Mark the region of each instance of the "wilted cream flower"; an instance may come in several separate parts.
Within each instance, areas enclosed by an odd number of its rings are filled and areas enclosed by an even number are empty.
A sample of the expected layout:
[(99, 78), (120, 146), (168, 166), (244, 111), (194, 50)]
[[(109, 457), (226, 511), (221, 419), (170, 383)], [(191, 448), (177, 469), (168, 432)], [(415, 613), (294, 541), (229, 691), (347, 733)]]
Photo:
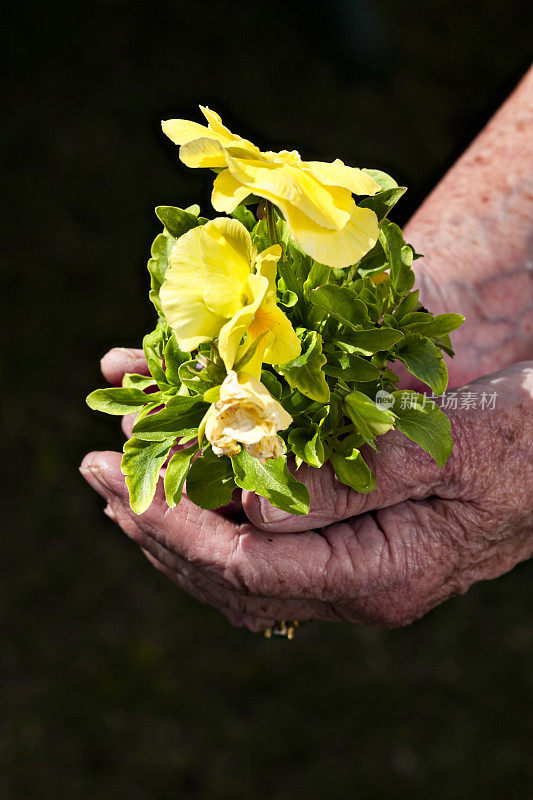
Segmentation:
[(205, 433), (207, 439), (211, 444), (214, 453), (219, 456), (224, 455), (235, 456), (241, 451), (241, 443), (248, 453), (263, 463), (268, 459), (280, 457), (284, 450), (282, 441), (277, 435), (277, 431), (286, 429), (292, 423), (292, 418), (261, 382), (247, 373), (230, 371), (221, 386), (219, 400), (214, 404), (206, 424)]

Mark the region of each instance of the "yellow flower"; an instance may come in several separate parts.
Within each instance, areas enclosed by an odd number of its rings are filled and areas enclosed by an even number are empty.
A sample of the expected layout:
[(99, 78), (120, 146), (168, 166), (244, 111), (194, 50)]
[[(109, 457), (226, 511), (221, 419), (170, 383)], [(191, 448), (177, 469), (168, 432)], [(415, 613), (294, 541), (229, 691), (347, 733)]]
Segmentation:
[(352, 193), (360, 195), (373, 195), (381, 189), (374, 179), (361, 170), (347, 166), (339, 159), (331, 163), (313, 161), (305, 162), (296, 151), (262, 152), (252, 143), (233, 134), (223, 125), (218, 114), (205, 107), (199, 106), (208, 122), (207, 126), (185, 120), (167, 120), (162, 123), (163, 131), (172, 141), (180, 146), (180, 158), (188, 167), (207, 167), (220, 171), (214, 182), (212, 197), (213, 207), (220, 212), (230, 213), (251, 193), (272, 202), (281, 210), (293, 236), (300, 244), (304, 251), (317, 261), (331, 267), (343, 268), (356, 263), (375, 245), (378, 237), (378, 221), (374, 211), (356, 206)]
[(282, 364), (298, 356), (301, 346), (289, 320), (276, 304), (276, 270), (282, 247), (275, 245), (258, 254), (244, 225), (235, 219), (217, 218), (203, 225), (193, 228), (176, 241), (169, 256), (169, 264), (160, 293), (162, 308), (168, 323), (174, 331), (180, 348), (185, 351), (193, 351), (202, 343), (212, 341), (218, 337), (218, 349), (228, 371), (234, 366), (242, 338), (246, 335), (246, 341), (239, 352), (239, 356), (265, 333), (246, 369), (253, 374), (260, 375), (261, 363)]
[(216, 455), (236, 455), (241, 451), (241, 443), (247, 452), (264, 463), (267, 459), (279, 457), (284, 451), (283, 441), (277, 436), (277, 431), (286, 429), (292, 423), (292, 418), (272, 396), (261, 382), (247, 373), (230, 371), (220, 388), (220, 398), (212, 408), (206, 424), (205, 435)]

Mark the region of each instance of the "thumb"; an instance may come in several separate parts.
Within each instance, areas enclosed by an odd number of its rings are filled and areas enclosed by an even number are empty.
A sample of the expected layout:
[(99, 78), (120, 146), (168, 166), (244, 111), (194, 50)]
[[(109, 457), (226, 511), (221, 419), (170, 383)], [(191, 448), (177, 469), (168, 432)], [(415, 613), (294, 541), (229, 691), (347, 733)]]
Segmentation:
[(398, 431), (392, 431), (379, 438), (378, 452), (363, 447), (362, 455), (376, 477), (377, 488), (369, 494), (362, 494), (341, 483), (336, 476), (329, 462), (319, 469), (304, 465), (295, 473), (297, 478), (305, 483), (310, 493), (310, 513), (304, 516), (292, 515), (273, 506), (264, 498), (252, 492), (242, 492), (243, 509), (251, 522), (260, 529), (273, 532), (289, 532), (302, 531), (324, 526), (378, 508), (387, 507), (408, 499), (420, 500), (436, 494), (450, 472), (453, 456), (445, 468), (439, 468), (428, 454)]

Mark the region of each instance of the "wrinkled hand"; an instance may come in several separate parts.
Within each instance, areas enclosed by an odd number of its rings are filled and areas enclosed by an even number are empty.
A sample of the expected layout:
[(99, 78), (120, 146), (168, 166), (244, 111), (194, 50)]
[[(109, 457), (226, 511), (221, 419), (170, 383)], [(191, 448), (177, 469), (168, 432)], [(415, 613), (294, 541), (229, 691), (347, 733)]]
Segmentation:
[[(198, 508), (184, 497), (178, 507), (168, 510), (161, 482), (151, 507), (139, 517), (130, 510), (118, 452), (91, 453), (84, 458), (81, 472), (107, 502), (106, 513), (139, 545), (149, 560), (191, 595), (220, 609), (232, 623), (258, 631), (272, 626), (276, 620), (340, 619), (393, 627), (409, 623), (454, 594), (464, 593), (473, 583), (501, 575), (533, 555), (533, 471), (530, 446), (532, 435), (533, 366), (524, 362), (464, 387), (479, 394), (497, 392), (496, 408), (447, 411), (452, 421), (454, 449), (446, 467), (440, 470), (422, 450), (395, 430), (379, 438), (379, 452), (367, 451), (364, 456), (376, 474), (378, 488), (369, 495), (359, 494), (339, 483), (328, 466), (318, 470), (302, 466), (297, 476), (309, 486), (312, 510), (306, 517), (291, 517), (252, 493), (243, 492), (239, 517), (231, 518), (231, 510), (214, 512)], [(103, 359), (103, 373), (112, 384), (120, 384), (124, 371), (147, 372), (141, 351), (114, 349)], [(124, 429), (129, 436), (132, 419), (124, 418)]]

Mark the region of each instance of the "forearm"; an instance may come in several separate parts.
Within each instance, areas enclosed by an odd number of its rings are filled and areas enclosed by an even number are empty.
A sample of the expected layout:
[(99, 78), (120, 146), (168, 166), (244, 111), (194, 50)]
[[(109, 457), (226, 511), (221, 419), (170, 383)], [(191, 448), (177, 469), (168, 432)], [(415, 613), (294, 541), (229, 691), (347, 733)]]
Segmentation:
[(450, 311), (462, 313), (468, 321), (452, 338), (457, 355), (449, 364), (451, 385), (458, 385), (513, 363), (533, 357), (533, 69), (531, 69), (514, 92), (464, 154), (449, 171), (413, 217), (406, 228), (406, 237), (425, 258), (416, 263), (421, 302), (435, 314)]

